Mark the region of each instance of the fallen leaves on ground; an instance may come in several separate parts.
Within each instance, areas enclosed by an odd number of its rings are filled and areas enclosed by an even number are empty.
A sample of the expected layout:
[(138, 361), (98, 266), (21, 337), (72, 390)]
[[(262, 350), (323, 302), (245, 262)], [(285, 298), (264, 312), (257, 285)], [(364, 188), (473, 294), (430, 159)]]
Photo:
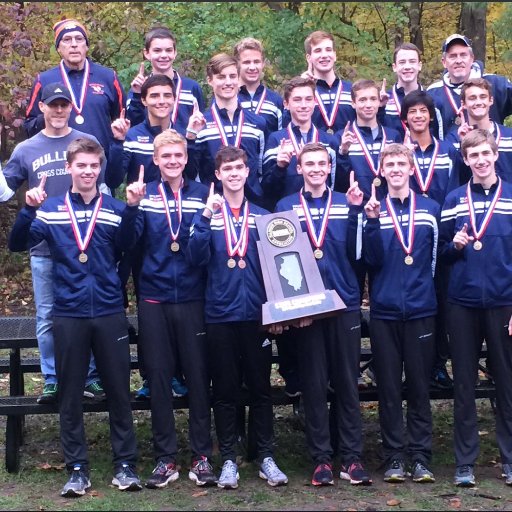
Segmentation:
[(386, 504), (389, 506), (398, 506), (401, 502), (402, 501), (395, 498), (387, 500)]
[(36, 465), (37, 469), (46, 471), (49, 470), (55, 470), (60, 471), (64, 469), (66, 467), (64, 463), (54, 464), (53, 465), (47, 462)]
[(458, 497), (452, 497), (454, 498), (450, 498), (449, 503), (452, 508), (460, 508), (461, 506), (461, 499)]

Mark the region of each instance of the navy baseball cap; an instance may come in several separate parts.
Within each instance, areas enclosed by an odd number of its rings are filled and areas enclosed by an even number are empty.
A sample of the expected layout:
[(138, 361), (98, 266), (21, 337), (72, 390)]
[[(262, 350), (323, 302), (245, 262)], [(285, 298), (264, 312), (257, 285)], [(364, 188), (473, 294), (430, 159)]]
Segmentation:
[(48, 105), (48, 104), (57, 99), (64, 99), (71, 103), (71, 95), (69, 90), (63, 83), (55, 82), (46, 85), (43, 89), (41, 95), (41, 101)]
[(444, 54), (447, 50), (450, 44), (457, 41), (465, 45), (470, 48), (471, 48), (472, 44), (471, 40), (465, 36), (460, 34), (451, 34), (444, 42), (442, 47), (442, 51)]

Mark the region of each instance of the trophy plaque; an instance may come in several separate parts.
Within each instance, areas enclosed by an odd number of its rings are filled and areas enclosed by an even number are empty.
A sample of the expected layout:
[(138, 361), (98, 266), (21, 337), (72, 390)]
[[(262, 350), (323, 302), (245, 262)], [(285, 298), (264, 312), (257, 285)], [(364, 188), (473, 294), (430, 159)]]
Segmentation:
[(287, 325), (300, 318), (305, 317), (319, 318), (331, 315), (347, 307), (336, 291), (325, 289), (309, 239), (308, 234), (302, 231), (299, 218), (294, 210), (259, 216), (255, 220), (260, 240), (257, 244), (267, 298), (267, 302), (262, 305), (262, 326), (277, 323)]

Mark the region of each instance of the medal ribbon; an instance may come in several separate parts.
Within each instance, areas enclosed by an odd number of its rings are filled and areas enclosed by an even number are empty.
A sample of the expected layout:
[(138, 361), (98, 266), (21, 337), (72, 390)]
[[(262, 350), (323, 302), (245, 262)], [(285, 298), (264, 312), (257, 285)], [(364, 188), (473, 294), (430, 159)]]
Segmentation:
[(389, 193), (386, 197), (386, 203), (388, 211), (391, 217), (395, 232), (400, 243), (406, 255), (410, 255), (413, 249), (414, 237), (415, 216), (416, 198), (415, 193), (411, 189), (410, 194), (409, 216), (408, 221), (408, 244), (405, 243), (403, 231), (398, 219), (391, 200), (390, 201)]
[(408, 130), (407, 129), (407, 126), (401, 118), (401, 103), (398, 97), (398, 95), (396, 91), (397, 87), (396, 83), (392, 88), (391, 92), (392, 92), (393, 99), (398, 113), (398, 118), (400, 121), (403, 127), (404, 131)]
[(474, 238), (478, 240), (482, 237), (487, 228), (493, 214), (497, 202), (501, 195), (502, 189), (502, 180), (498, 176), (498, 185), (495, 192), (494, 196), (488, 209), (483, 219), (479, 230), (477, 230), (476, 225), (476, 216), (472, 197), (471, 192), (470, 182), (468, 182), (467, 187), (467, 197), (469, 212), (470, 222), (473, 232)]
[(228, 213), (228, 207), (226, 201), (222, 205), (222, 214), (225, 227), (224, 231), (227, 251), (229, 256), (232, 257), (237, 254), (239, 257), (243, 258), (247, 252), (249, 237), (248, 227), (249, 211), (248, 201), (245, 201), (243, 212), (243, 218), (239, 237), (237, 234), (236, 229), (233, 221), (233, 217), (230, 211)]
[(499, 145), (501, 138), (501, 133), (499, 127), (497, 123), (494, 123), (495, 130), (495, 134), (494, 135), (496, 143), (499, 149)]
[[(259, 114), (261, 110), (263, 104), (266, 98), (267, 93), (267, 89), (268, 88), (264, 87), (261, 97), (257, 104), (257, 105), (253, 111), (255, 114)], [(251, 101), (251, 108), (252, 106), (252, 99)]]
[[(294, 148), (295, 156), (299, 156), (298, 155), (303, 145), (302, 140), (299, 144), (294, 133), (292, 127), (292, 123), (290, 122), (287, 127), (288, 134), (291, 142)], [(319, 133), (317, 128), (313, 124), (311, 128), (312, 129), (312, 133), (310, 142), (318, 142), (319, 137)]]
[(437, 157), (440, 145), (437, 139), (433, 138), (434, 142), (434, 149), (425, 179), (423, 181), (423, 177), (420, 171), (420, 166), (415, 152), (413, 152), (413, 156), (415, 165), (414, 173), (422, 193), (427, 193), (434, 174), (435, 164)]
[[(365, 157), (370, 168), (373, 174), (378, 178), (379, 172), (378, 168), (379, 167), (375, 168), (375, 164), (372, 156), (367, 146), (365, 141), (356, 124), (357, 123), (352, 123), (352, 130), (358, 140), (360, 144)], [(387, 137), (383, 126), (382, 129), (382, 141), (379, 153), (381, 152), (385, 146)]]
[(315, 98), (321, 114), (328, 129), (332, 129), (339, 107), (339, 102), (343, 89), (342, 81), (339, 80), (336, 92), (335, 94), (334, 103), (332, 107), (331, 113), (329, 116), (328, 114), (320, 94), (315, 89)]
[(87, 91), (89, 80), (89, 68), (90, 66), (87, 58), (84, 65), (84, 77), (82, 81), (82, 85), (80, 95), (80, 106), (78, 106), (74, 92), (70, 82), (62, 60), (59, 64), (61, 76), (63, 81), (69, 90), (71, 97), (71, 101), (73, 108), (78, 115), (80, 115), (83, 109), (85, 102), (85, 98)]
[(303, 195), (303, 188), (300, 189), (299, 196), (304, 213), (307, 228), (310, 239), (317, 249), (321, 247), (323, 244), (326, 234), (332, 200), (332, 193), (331, 189), (327, 187), (328, 196), (324, 210), (322, 215), (320, 215), (320, 211), (318, 211), (319, 216), (321, 216), (321, 226), (318, 235), (317, 235), (314, 223), (306, 200)]
[(448, 88), (445, 84), (443, 85), (445, 93), (452, 108), (455, 113), (456, 116), (459, 116), (461, 111), (462, 111), (462, 107), (457, 107), (457, 105), (453, 97), (453, 95), (449, 87)]
[(171, 237), (173, 242), (177, 240), (181, 226), (182, 214), (181, 185), (178, 191), (177, 202), (175, 199), (174, 203), (175, 207), (174, 208), (176, 212), (176, 207), (177, 205), (178, 221), (178, 226), (176, 231), (173, 230), (172, 219), (170, 211), (168, 198), (165, 189), (164, 183), (162, 181), (158, 187), (162, 200), (164, 204), (164, 208), (166, 215), (168, 224), (170, 229)]
[[(229, 144), (228, 138), (218, 112), (217, 107), (214, 102), (211, 108), (211, 112), (220, 135), (220, 137), (224, 146), (228, 146)], [(242, 135), (242, 128), (244, 121), (244, 114), (241, 108), (239, 115), (238, 126), (237, 124), (235, 143), (234, 141), (234, 146), (238, 148), (240, 146)]]
[(71, 222), (73, 232), (78, 247), (81, 252), (85, 252), (91, 239), (95, 228), (96, 222), (102, 203), (102, 196), (100, 195), (94, 207), (91, 218), (88, 224), (85, 236), (82, 240), (81, 233), (75, 213), (71, 203), (69, 191), (65, 194), (65, 202)]
[(182, 87), (182, 80), (180, 76), (176, 70), (175, 73), (177, 78), (177, 82), (175, 90), (175, 100), (171, 117), (172, 126), (173, 125), (177, 122), (176, 121), (178, 114), (179, 104)]

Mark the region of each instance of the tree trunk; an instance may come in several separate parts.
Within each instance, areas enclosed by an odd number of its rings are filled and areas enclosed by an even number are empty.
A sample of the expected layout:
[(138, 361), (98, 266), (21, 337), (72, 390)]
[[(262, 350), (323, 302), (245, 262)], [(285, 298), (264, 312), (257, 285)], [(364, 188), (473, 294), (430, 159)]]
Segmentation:
[(424, 51), (423, 37), (422, 32), (421, 23), (423, 11), (423, 2), (411, 2), (408, 11), (409, 20), (409, 24), (410, 42), (416, 45), (419, 49), (422, 54)]
[(459, 26), (459, 32), (465, 35), (471, 39), (475, 60), (479, 60), (485, 63), (486, 53), (486, 25), (487, 3), (483, 2), (463, 2), (462, 7)]

